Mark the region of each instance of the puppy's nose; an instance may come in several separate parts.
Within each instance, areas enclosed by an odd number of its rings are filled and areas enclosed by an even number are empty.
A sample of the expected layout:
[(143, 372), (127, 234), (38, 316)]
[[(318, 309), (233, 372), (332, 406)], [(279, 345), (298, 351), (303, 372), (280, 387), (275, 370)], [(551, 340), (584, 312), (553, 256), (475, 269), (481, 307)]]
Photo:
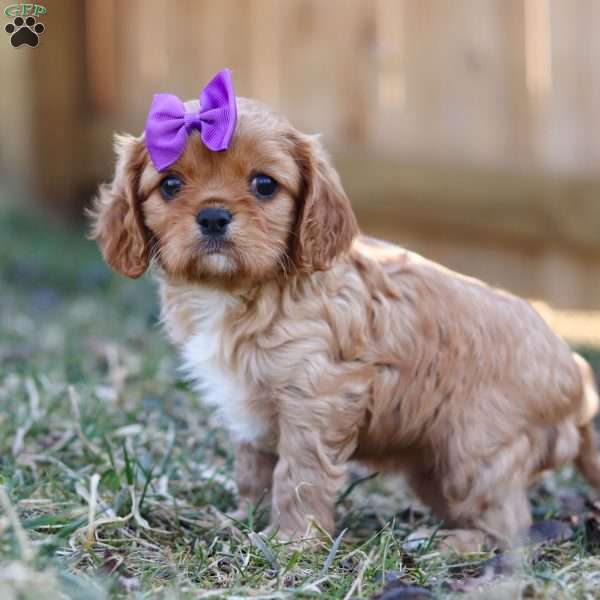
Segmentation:
[(224, 235), (233, 218), (231, 212), (223, 208), (204, 208), (198, 214), (196, 220), (199, 225), (201, 230), (204, 235), (216, 237)]

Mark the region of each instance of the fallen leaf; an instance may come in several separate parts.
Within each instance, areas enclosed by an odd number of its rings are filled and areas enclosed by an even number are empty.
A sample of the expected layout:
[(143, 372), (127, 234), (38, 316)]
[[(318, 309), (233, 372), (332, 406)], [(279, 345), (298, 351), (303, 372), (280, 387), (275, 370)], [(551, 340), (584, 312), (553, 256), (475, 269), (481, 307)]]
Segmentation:
[(573, 538), (573, 531), (569, 524), (563, 521), (552, 519), (541, 521), (535, 523), (530, 527), (529, 534), (529, 538), (530, 542), (535, 543), (553, 542), (564, 541)]

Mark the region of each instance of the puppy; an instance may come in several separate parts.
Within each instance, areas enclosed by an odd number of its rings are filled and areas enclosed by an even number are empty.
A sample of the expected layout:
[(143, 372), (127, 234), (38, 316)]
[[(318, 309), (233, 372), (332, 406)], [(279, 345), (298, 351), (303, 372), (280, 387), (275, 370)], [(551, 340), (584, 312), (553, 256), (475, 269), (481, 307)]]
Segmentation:
[[(532, 523), (526, 489), (539, 474), (574, 460), (589, 483), (600, 489), (600, 467), (592, 422), (599, 401), (590, 367), (555, 335), (527, 302), (472, 278), (462, 276), (402, 248), (360, 234), (348, 198), (318, 139), (299, 132), (289, 122), (257, 101), (236, 98), (237, 120), (230, 145), (223, 151), (210, 150), (195, 130), (190, 130), (182, 153), (167, 169), (159, 170), (150, 158), (146, 137), (116, 137), (117, 167), (113, 182), (101, 186), (92, 214), (92, 235), (112, 269), (136, 279), (151, 266), (159, 286), (164, 327), (206, 403), (216, 408), (236, 442), (236, 472), (242, 512), (270, 492), (272, 526), (285, 538), (304, 534), (312, 518), (331, 533), (334, 527), (334, 506), (348, 460), (361, 460), (379, 470), (402, 471), (416, 493), (457, 536), (503, 545), (514, 544)], [(186, 102), (185, 112), (199, 111), (198, 101)]]

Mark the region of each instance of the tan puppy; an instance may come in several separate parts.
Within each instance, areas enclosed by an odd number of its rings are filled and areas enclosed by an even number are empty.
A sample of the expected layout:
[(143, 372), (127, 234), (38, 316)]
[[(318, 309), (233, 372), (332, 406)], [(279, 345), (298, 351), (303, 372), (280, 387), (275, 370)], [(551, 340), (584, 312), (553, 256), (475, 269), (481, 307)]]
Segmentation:
[(216, 407), (238, 443), (236, 471), (243, 508), (272, 490), (271, 521), (284, 537), (304, 533), (310, 516), (332, 531), (334, 500), (343, 482), (345, 463), (356, 458), (381, 469), (402, 470), (416, 492), (449, 527), (464, 529), (455, 536), (511, 544), (531, 525), (527, 486), (541, 472), (575, 460), (589, 483), (600, 488), (600, 466), (591, 423), (599, 402), (589, 365), (574, 355), (525, 301), (439, 266), (401, 248), (359, 235), (354, 215), (339, 180), (317, 139), (301, 134), (284, 119), (255, 101), (238, 98), (238, 123), (230, 149), (219, 153), (209, 151), (194, 132), (181, 158), (165, 173), (158, 173), (150, 162), (143, 138), (119, 137), (116, 144), (118, 163), (113, 183), (101, 186), (93, 215), (93, 233), (109, 265), (128, 277), (138, 277), (153, 263), (160, 290), (164, 326), (206, 402)]

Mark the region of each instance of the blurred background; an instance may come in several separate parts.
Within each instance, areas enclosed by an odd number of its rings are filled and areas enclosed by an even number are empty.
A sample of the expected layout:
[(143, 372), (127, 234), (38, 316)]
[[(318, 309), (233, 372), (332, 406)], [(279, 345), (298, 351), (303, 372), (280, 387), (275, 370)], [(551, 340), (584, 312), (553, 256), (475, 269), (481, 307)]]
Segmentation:
[[(600, 2), (552, 0), (113, 0), (45, 0), (46, 14), (37, 17), (46, 27), (38, 48), (12, 48), (5, 33), (0, 43), (0, 191), (4, 277), (22, 286), (41, 276), (40, 236), (54, 236), (63, 251), (55, 262), (60, 268), (82, 252), (97, 262), (94, 246), (83, 240), (82, 212), (99, 182), (110, 177), (113, 168), (112, 135), (114, 131), (140, 132), (153, 93), (166, 90), (185, 98), (195, 97), (214, 72), (228, 65), (233, 71), (236, 93), (269, 102), (305, 132), (322, 132), (365, 232), (402, 244), (446, 265), (562, 309), (547, 314), (568, 337), (579, 343), (598, 343), (600, 336), (600, 145)], [(20, 244), (17, 257), (7, 258), (8, 239)], [(86, 276), (105, 267), (84, 265)]]
[[(275, 551), (272, 559), (288, 565), (275, 577), (274, 564), (224, 532), (224, 512), (233, 506), (231, 438), (183, 380), (176, 355), (159, 326), (156, 289), (149, 275), (134, 281), (112, 274), (87, 236), (83, 212), (101, 181), (111, 178), (114, 166), (112, 139), (114, 131), (141, 132), (153, 93), (164, 91), (193, 99), (216, 71), (231, 67), (237, 93), (270, 102), (304, 132), (322, 133), (365, 232), (402, 244), (450, 267), (535, 300), (545, 319), (600, 370), (600, 0), (38, 0), (0, 0), (0, 487), (8, 490), (25, 532), (20, 535), (12, 516), (0, 515), (0, 598), (58, 598), (161, 597), (200, 594), (200, 589), (245, 582), (269, 598), (281, 587), (360, 595), (397, 573), (441, 592), (473, 590), (473, 581), (510, 583), (513, 561), (473, 556), (444, 566), (438, 552), (406, 554), (397, 541), (425, 518), (395, 479), (386, 484), (357, 474), (338, 501), (340, 535), (326, 558), (324, 546), (297, 560)], [(597, 597), (600, 504), (586, 502), (583, 485), (570, 469), (538, 486), (531, 496), (535, 518), (567, 527), (575, 538), (529, 549), (514, 574), (528, 583), (522, 593), (513, 587), (479, 588), (493, 597)], [(13, 24), (14, 11), (34, 11), (45, 28), (37, 47), (13, 47), (4, 26)], [(98, 498), (97, 529), (87, 525)], [(108, 507), (123, 519), (104, 521)], [(557, 591), (543, 594), (541, 581)]]

